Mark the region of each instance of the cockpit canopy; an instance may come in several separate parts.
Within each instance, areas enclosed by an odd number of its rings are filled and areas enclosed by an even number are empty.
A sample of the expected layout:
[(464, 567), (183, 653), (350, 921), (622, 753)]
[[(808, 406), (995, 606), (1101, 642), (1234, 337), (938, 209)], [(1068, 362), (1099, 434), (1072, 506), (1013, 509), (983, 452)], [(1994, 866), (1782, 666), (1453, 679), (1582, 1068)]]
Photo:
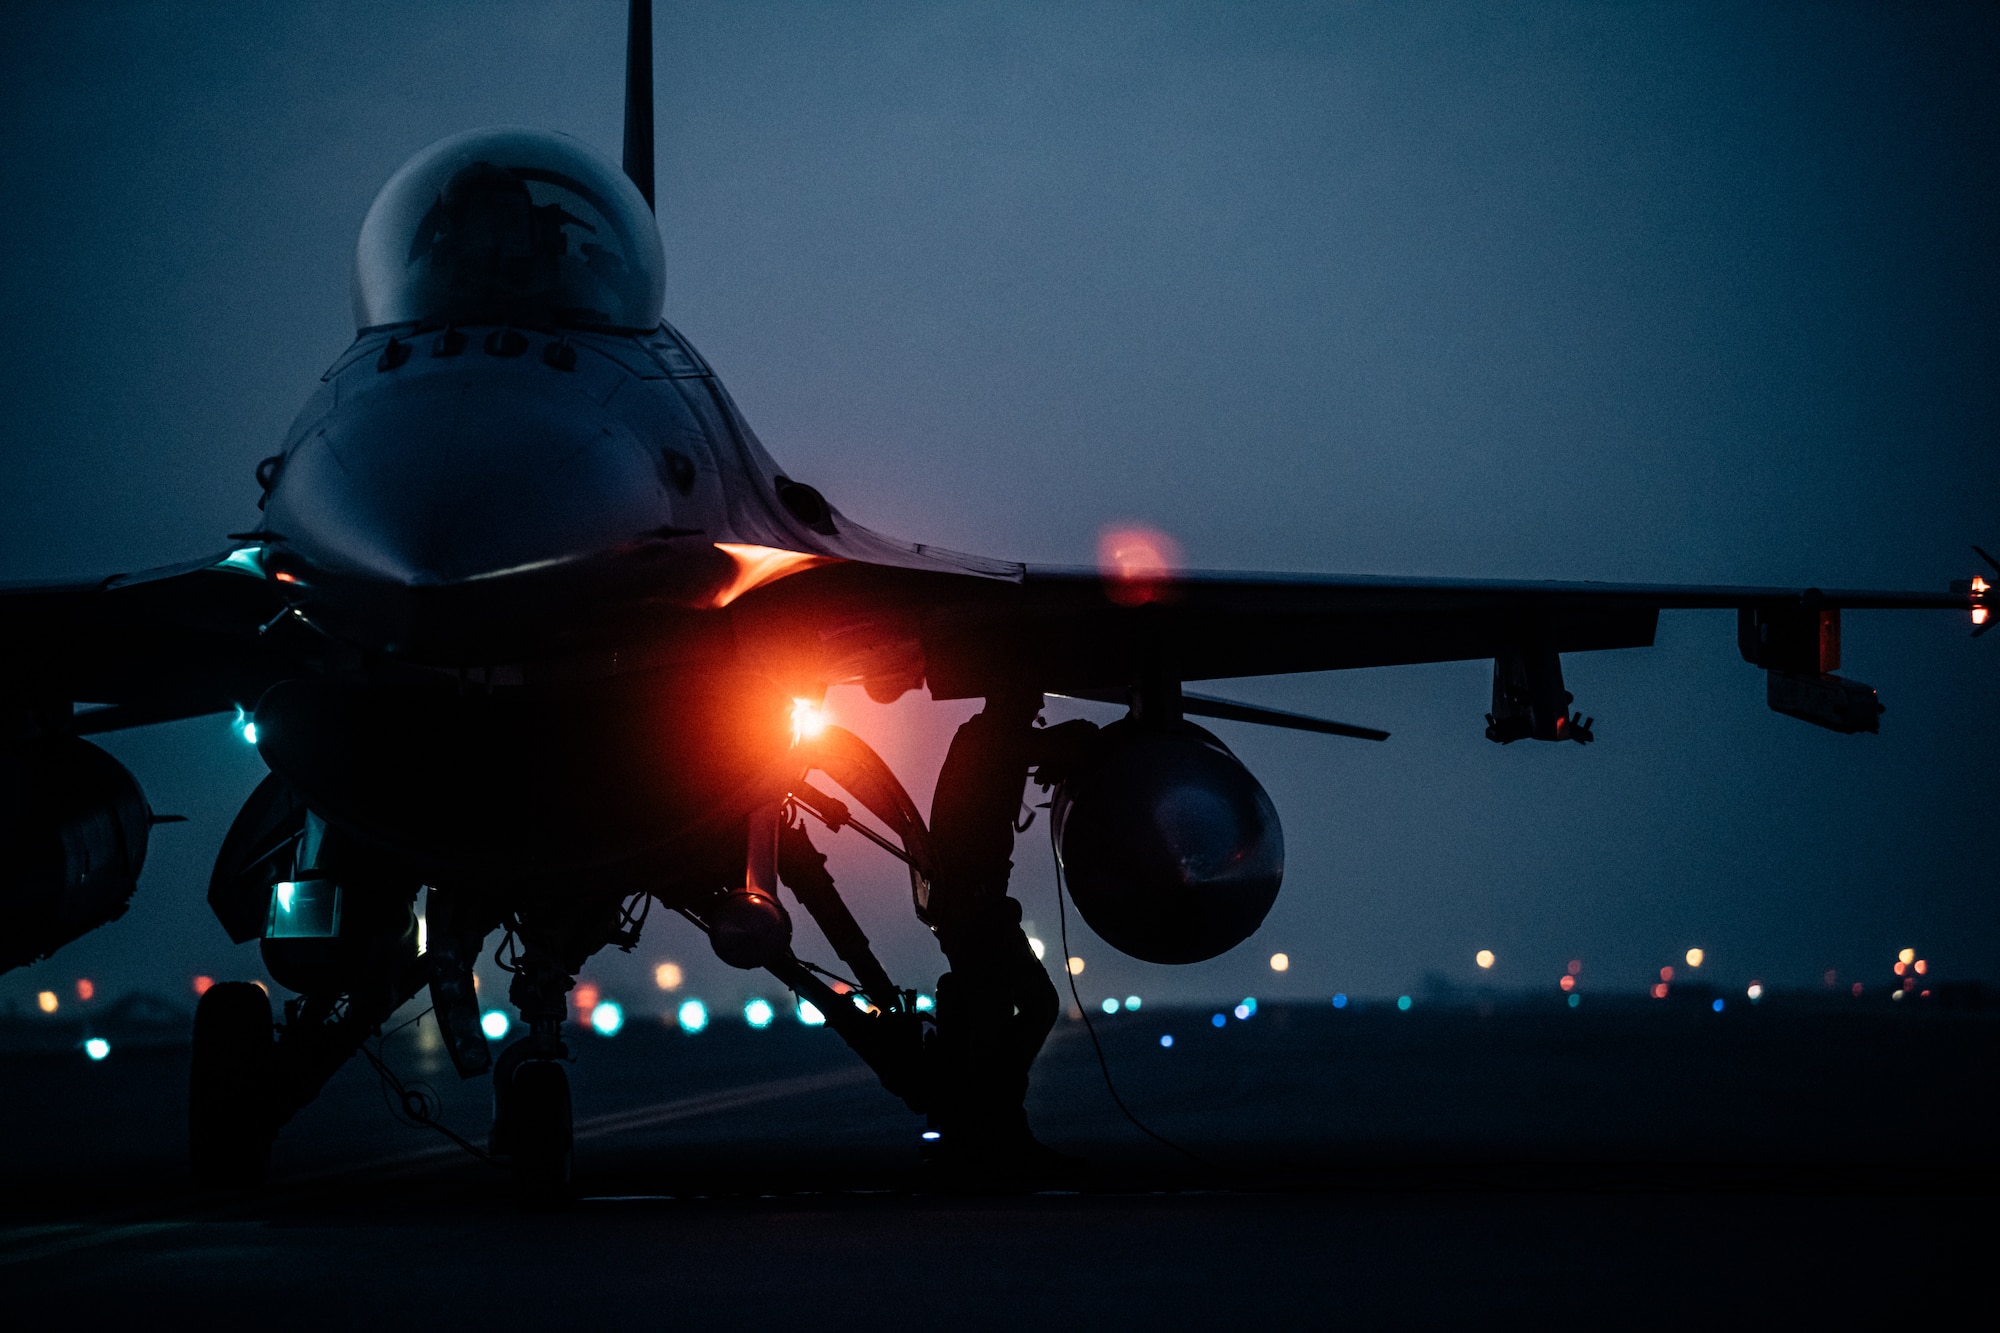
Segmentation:
[(641, 194), (616, 166), (570, 136), (528, 129), (498, 128), (465, 132), (429, 146), (401, 167), (378, 194), (361, 227), (354, 274), (354, 306), (359, 328), (417, 321), (488, 322), (652, 330), (658, 324), (664, 295), (664, 256), (654, 220)]

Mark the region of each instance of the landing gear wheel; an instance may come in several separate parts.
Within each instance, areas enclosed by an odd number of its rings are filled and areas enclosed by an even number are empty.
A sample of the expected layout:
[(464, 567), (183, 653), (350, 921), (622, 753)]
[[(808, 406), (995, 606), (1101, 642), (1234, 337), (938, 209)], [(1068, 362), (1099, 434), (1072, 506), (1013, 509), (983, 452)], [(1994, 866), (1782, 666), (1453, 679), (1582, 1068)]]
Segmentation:
[(508, 1106), (506, 1140), (511, 1152), (519, 1198), (525, 1208), (550, 1211), (567, 1206), (571, 1197), (573, 1158), (573, 1125), (570, 1093), (565, 1067), (552, 1061), (540, 1060), (523, 1064), (514, 1074)]
[(193, 1177), (202, 1188), (243, 1189), (259, 1185), (266, 1175), (273, 1138), (273, 1088), (276, 1048), (270, 1002), (264, 991), (252, 982), (225, 982), (212, 985), (199, 1001), (195, 1017), (189, 1087), (189, 1153)]

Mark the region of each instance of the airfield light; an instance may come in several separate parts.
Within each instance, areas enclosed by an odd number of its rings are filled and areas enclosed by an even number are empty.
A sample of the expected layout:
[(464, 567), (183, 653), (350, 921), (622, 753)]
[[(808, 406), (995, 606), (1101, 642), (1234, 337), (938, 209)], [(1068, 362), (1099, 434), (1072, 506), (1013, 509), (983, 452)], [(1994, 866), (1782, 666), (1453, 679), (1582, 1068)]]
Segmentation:
[(509, 1015), (500, 1010), (488, 1010), (481, 1016), (480, 1025), (483, 1034), (490, 1040), (499, 1040), (505, 1037), (511, 1029), (512, 1023)]
[(1898, 961), (1894, 966), (1893, 970), (1896, 976), (1901, 976), (1905, 975), (1909, 965), (1902, 961)]
[[(1927, 973), (1927, 960), (1919, 959), (1912, 965), (1916, 973), (1921, 975)], [(79, 988), (81, 993), (83, 987), (88, 985), (87, 981), (86, 983), (79, 983)], [(83, 993), (82, 998), (88, 999), (89, 995)]]
[(804, 1026), (815, 1027), (824, 1025), (826, 1021), (824, 1014), (814, 1005), (810, 1002), (802, 999), (798, 1003), (796, 1012), (799, 1020)]
[(930, 994), (920, 992), (916, 996), (914, 1003), (915, 1009), (919, 1012), (933, 1012), (935, 1008), (935, 999)]
[(214, 984), (214, 979), (206, 975), (197, 975), (193, 980), (193, 989), (198, 997), (205, 994)]
[(38, 993), (37, 1002), (39, 1009), (46, 1014), (51, 1014), (57, 1011), (59, 1001), (55, 992), (46, 990)]
[(1712, 1001), (1711, 1007), (1713, 1012), (1720, 1013), (1724, 1011), (1725, 1007), (1725, 1001), (1719, 997)]
[(1989, 608), (1982, 606), (1973, 608), (1971, 613), (1972, 623), (1977, 626), (1984, 625), (1990, 616)]
[(593, 1029), (601, 1035), (607, 1037), (615, 1036), (623, 1027), (625, 1020), (622, 1007), (614, 1001), (604, 1000), (593, 1006), (590, 1017), (590, 1023)]
[(1568, 996), (1567, 1003), (1570, 1008), (1577, 1008), (1580, 1003), (1580, 995), (1573, 993)]
[(1670, 988), (1668, 983), (1664, 982), (1654, 983), (1651, 989), (1651, 997), (1657, 999), (1663, 999), (1667, 997)]
[(1336, 993), (1332, 998), (1332, 1006), (1336, 1009), (1344, 1009), (1348, 1003), (1348, 997), (1343, 993)]
[(1491, 950), (1481, 949), (1475, 956), (1475, 963), (1481, 969), (1491, 969), (1495, 962), (1495, 955)]
[(1120, 1001), (1114, 997), (1107, 997), (1101, 1003), (1101, 1008), (1105, 1014), (1110, 1015), (1118, 1013), (1120, 1009)]
[(823, 706), (810, 699), (801, 697), (793, 700), (791, 712), (793, 739), (795, 744), (818, 738), (824, 732), (828, 722)]
[(1569, 992), (1573, 991), (1577, 983), (1574, 975), (1566, 973), (1559, 978), (1558, 984), (1561, 990), (1565, 992)]
[(1697, 947), (1688, 949), (1685, 955), (1685, 961), (1690, 968), (1698, 968), (1702, 966), (1705, 956), (1704, 949)]
[(1898, 956), (1898, 961), (1904, 964), (1909, 964), (1915, 961), (1915, 951), (1911, 948), (1906, 948), (1901, 950)]
[(1397, 1001), (1397, 1007), (1399, 1011), (1407, 1012), (1412, 1006), (1412, 1000), (1410, 996), (1406, 995), (1400, 995)]
[(1854, 998), (1858, 998), (1863, 994), (1864, 986), (1862, 982), (1854, 982), (1851, 987), (1851, 994)]
[(1566, 968), (1567, 974), (1573, 977), (1579, 976), (1582, 969), (1583, 965), (1580, 959), (1571, 959)]
[(1031, 935), (1028, 939), (1028, 943), (1037, 960), (1041, 960), (1045, 957), (1046, 947), (1043, 941)]
[(1754, 1002), (1760, 1001), (1764, 993), (1764, 988), (1760, 981), (1753, 980), (1749, 985), (1746, 992), (1748, 999)]
[(1971, 592), (1982, 594), (1989, 590), (1990, 584), (1981, 576), (1975, 575), (1970, 582)]
[(76, 983), (77, 996), (80, 1001), (89, 1001), (94, 997), (95, 989), (94, 984), (89, 978), (81, 978)]
[(775, 1016), (775, 1011), (772, 1005), (762, 998), (753, 998), (744, 1007), (744, 1017), (751, 1027), (760, 1030), (769, 1027)]
[(1661, 968), (1659, 974), (1661, 982), (1672, 982), (1674, 975), (1674, 968), (1670, 965)]
[(586, 983), (577, 984), (574, 992), (575, 1002), (579, 1016), (586, 1022), (590, 1020), (592, 1013), (599, 1002), (600, 996), (599, 988), (593, 983)]
[(1246, 1003), (1235, 1006), (1233, 1012), (1234, 1016), (1240, 1021), (1249, 1019), (1255, 1011)]
[(1124, 1001), (1124, 1007), (1129, 1011), (1138, 1011), (1141, 1006), (1141, 997), (1134, 995), (1128, 995)]
[(1828, 969), (1823, 975), (1823, 983), (1827, 988), (1831, 989), (1836, 987), (1838, 980), (1838, 973), (1836, 969)]
[(655, 986), (664, 991), (672, 991), (678, 989), (683, 983), (682, 968), (677, 964), (669, 962), (659, 964), (654, 971)]
[(110, 1052), (111, 1047), (108, 1041), (102, 1038), (93, 1037), (84, 1042), (84, 1050), (87, 1056), (91, 1061), (95, 1062), (104, 1060)]
[(683, 1031), (690, 1034), (698, 1033), (705, 1029), (709, 1021), (708, 1008), (698, 999), (689, 999), (680, 1006), (677, 1012), (677, 1021)]
[(1281, 952), (1272, 954), (1269, 964), (1273, 971), (1282, 972), (1288, 970), (1290, 961), (1287, 954)]
[(1081, 957), (1073, 956), (1067, 960), (1067, 968), (1070, 976), (1080, 976), (1085, 970), (1086, 963)]
[(1228, 1020), (1226, 1015), (1221, 1013), (1216, 1013), (1211, 1020), (1212, 1026), (1219, 1029), (1224, 1027)]
[(1174, 1044), (1174, 1037), (1170, 1034), (1163, 1034), (1160, 1039), (1159, 1045), (1163, 1048), (1171, 1048)]
[(921, 1133), (920, 1138), (926, 1142), (938, 1142), (942, 1137), (940, 1131), (933, 1129), (927, 1129)]

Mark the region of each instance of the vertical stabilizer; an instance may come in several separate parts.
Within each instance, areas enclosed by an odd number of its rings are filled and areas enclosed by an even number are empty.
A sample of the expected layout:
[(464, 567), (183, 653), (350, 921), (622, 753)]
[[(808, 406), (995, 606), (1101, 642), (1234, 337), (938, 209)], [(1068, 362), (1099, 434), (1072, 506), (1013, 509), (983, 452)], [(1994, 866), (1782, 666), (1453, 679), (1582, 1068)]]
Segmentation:
[(639, 190), (650, 208), (655, 208), (654, 156), (653, 68), (651, 0), (629, 0), (624, 113), (623, 169)]

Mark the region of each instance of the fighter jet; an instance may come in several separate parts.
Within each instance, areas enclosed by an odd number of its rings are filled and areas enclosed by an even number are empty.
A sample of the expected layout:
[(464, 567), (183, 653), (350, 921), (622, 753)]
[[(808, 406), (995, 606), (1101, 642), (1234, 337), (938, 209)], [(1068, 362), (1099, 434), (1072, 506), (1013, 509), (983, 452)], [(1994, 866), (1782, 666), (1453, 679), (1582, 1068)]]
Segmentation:
[[(1594, 729), (1564, 685), (1565, 655), (1651, 645), (1662, 610), (1730, 607), (1773, 710), (1842, 733), (1878, 730), (1876, 691), (1838, 674), (1847, 610), (1955, 610), (1983, 631), (1993, 601), (1983, 576), (1934, 592), (1190, 573), (1138, 533), (1090, 569), (1047, 568), (945, 550), (868, 531), (769, 455), (700, 351), (662, 317), (665, 260), (654, 216), (651, 9), (635, 0), (629, 9), (622, 169), (579, 140), (524, 128), (475, 129), (426, 147), (391, 177), (364, 218), (353, 265), (356, 335), (255, 474), (257, 521), (224, 549), (166, 568), (0, 593), (0, 968), (33, 962), (125, 912), (155, 818), (135, 777), (86, 736), (235, 710), (269, 770), (220, 843), (207, 899), (233, 941), (258, 943), (283, 1007), (250, 982), (221, 982), (202, 995), (193, 1032), (189, 1145), (198, 1180), (242, 1188), (263, 1178), (275, 1134), (401, 1005), (426, 991), (458, 1073), (493, 1080), (492, 1154), (510, 1161), (527, 1203), (560, 1203), (573, 1162), (564, 1023), (577, 972), (597, 950), (633, 944), (655, 914), (685, 917), (728, 965), (769, 971), (926, 1120), (943, 1168), (1032, 1174), (1050, 1166), (1022, 1110), (1031, 1066), (1060, 1009), (1056, 989), (1023, 933), (1008, 874), (1030, 782), (1046, 795), (1062, 874), (1082, 917), (1116, 949), (1161, 965), (1208, 960), (1250, 938), (1274, 903), (1285, 868), (1280, 815), (1256, 778), (1197, 717), (1382, 741), (1382, 731), (1235, 703), (1186, 688), (1205, 680), (1465, 660), (1493, 662), (1489, 740), (1588, 744)], [(914, 911), (949, 961), (931, 1009), (887, 974), (838, 892), (814, 833), (854, 828), (907, 866)], [(879, 702), (914, 692), (982, 704), (953, 740), (927, 811), (867, 742), (821, 715), (826, 690), (859, 683)], [(472, 963), (495, 942), (526, 1034), (493, 1055), (481, 1030)], [(1124, 706), (1118, 722), (1041, 724), (1053, 694)], [(792, 910), (807, 912), (837, 955), (838, 970), (794, 953)]]

